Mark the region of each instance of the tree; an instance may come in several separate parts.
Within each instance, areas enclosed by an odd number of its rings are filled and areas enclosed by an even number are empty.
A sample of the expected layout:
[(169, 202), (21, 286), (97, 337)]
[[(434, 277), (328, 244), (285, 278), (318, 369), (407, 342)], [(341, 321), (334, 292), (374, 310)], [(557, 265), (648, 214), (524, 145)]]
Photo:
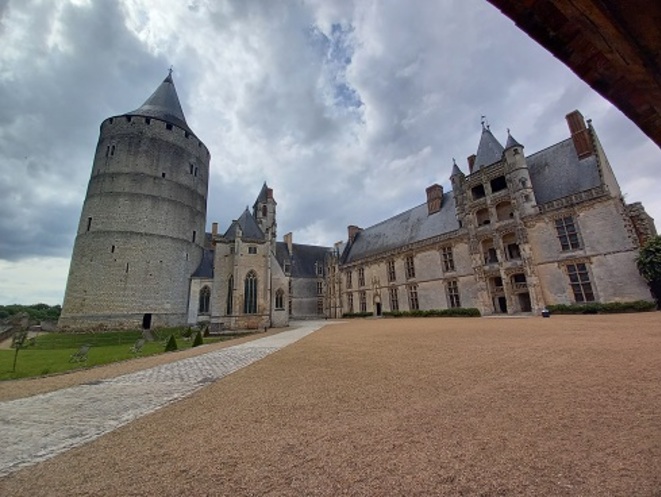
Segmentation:
[(657, 303), (657, 308), (661, 308), (661, 236), (655, 236), (649, 240), (641, 247), (639, 255), (636, 260), (637, 266), (640, 273), (648, 283), (652, 293)]

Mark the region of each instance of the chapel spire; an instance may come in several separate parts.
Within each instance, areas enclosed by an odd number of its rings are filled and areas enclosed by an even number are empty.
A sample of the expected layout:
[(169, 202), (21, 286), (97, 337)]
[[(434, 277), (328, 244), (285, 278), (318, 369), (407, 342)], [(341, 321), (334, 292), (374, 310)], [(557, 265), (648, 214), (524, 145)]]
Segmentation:
[(172, 77), (172, 68), (170, 68), (167, 76), (150, 97), (137, 109), (126, 114), (133, 115), (137, 115), (156, 118), (175, 125), (190, 131), (183, 112)]

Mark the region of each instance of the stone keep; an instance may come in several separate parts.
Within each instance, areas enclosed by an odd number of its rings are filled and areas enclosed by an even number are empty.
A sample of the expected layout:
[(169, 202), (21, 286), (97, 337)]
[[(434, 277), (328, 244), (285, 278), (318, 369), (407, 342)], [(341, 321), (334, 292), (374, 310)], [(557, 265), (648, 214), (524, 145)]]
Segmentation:
[(187, 125), (170, 73), (147, 101), (135, 111), (106, 119), (102, 124), (88, 188), (79, 223), (59, 325), (63, 328), (76, 328), (100, 326), (143, 327), (179, 325), (186, 323), (190, 277), (201, 262), (204, 244), (210, 155), (207, 148)]

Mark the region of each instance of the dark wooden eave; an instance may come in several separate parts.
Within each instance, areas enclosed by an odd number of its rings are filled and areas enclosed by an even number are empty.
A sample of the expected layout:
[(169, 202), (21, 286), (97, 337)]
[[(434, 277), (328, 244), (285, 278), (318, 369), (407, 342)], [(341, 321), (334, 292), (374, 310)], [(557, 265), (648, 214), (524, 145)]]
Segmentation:
[(657, 144), (661, 147), (661, 2), (657, 0), (487, 0), (516, 23), (515, 24), (564, 63), (593, 88), (617, 107)]

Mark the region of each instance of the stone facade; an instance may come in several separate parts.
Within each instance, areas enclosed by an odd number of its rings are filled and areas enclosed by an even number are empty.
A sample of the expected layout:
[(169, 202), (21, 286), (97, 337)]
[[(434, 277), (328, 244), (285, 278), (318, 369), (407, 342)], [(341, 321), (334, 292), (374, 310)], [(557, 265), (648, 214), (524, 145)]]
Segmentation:
[(442, 309), (454, 307), (476, 307), (484, 314), (538, 313), (549, 304), (651, 300), (649, 288), (637, 271), (635, 260), (640, 244), (656, 233), (653, 221), (639, 204), (626, 205), (615, 177), (594, 130), (576, 110), (567, 116), (571, 138), (527, 158), (523, 147), (510, 136), (504, 148), (485, 126), (477, 153), (468, 158), (469, 175), (465, 175), (455, 164), (451, 176), (452, 192), (444, 195), (439, 185), (427, 188), (427, 203), (365, 230), (350, 225), (346, 247), (338, 247), (328, 263), (328, 272), (342, 275), (329, 280), (334, 296), (328, 300), (328, 308), (350, 313)]

